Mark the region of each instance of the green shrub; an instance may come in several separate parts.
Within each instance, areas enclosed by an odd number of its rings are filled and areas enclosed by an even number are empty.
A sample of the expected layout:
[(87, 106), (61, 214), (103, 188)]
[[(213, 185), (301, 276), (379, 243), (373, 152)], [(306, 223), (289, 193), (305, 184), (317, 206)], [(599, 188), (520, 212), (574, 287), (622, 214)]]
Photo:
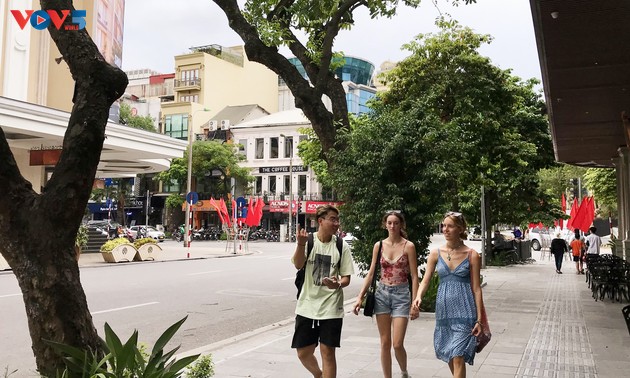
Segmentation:
[(145, 244), (157, 244), (157, 242), (156, 240), (152, 238), (147, 237), (145, 238), (138, 239), (133, 243), (136, 249), (137, 249), (141, 248), (139, 247)]
[(422, 312), (435, 312), (436, 299), (438, 290), (439, 282), (439, 277), (437, 273), (434, 273), (430, 280), (429, 285), (427, 290), (422, 298), (421, 309)]
[(127, 244), (132, 244), (128, 239), (119, 237), (108, 241), (101, 246), (100, 251), (103, 252), (110, 252), (116, 247), (120, 245)]
[(227, 233), (223, 232), (224, 233), (221, 233), (219, 240), (227, 240)]
[(214, 376), (214, 365), (212, 359), (212, 355), (210, 354), (199, 357), (194, 363), (190, 365), (186, 373), (186, 378), (205, 378)]
[(104, 324), (106, 339), (101, 341), (102, 355), (97, 354), (93, 351), (84, 350), (64, 344), (46, 340), (45, 342), (55, 349), (64, 358), (65, 370), (57, 372), (57, 378), (138, 378), (142, 377), (161, 378), (177, 378), (182, 376), (185, 368), (196, 360), (200, 355), (195, 355), (176, 360), (172, 358), (179, 348), (179, 346), (167, 352), (163, 349), (188, 317), (185, 317), (168, 328), (158, 339), (149, 356), (144, 345), (138, 343), (138, 330), (134, 331), (131, 337), (123, 344), (120, 339), (110, 327), (108, 323)]
[(75, 241), (75, 245), (80, 248), (84, 248), (87, 244), (89, 238), (88, 235), (88, 229), (87, 225), (83, 224), (82, 223), (79, 227)]

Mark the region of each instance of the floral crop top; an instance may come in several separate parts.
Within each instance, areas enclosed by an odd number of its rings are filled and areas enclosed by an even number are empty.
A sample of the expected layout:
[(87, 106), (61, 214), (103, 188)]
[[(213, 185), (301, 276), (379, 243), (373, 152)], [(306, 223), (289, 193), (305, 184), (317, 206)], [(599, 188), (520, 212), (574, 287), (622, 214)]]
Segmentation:
[(403, 249), (403, 253), (394, 260), (388, 260), (385, 256), (381, 255), (380, 265), (381, 263), (381, 275), (380, 282), (385, 285), (392, 286), (400, 285), (404, 283), (408, 282), (408, 276), (410, 272), (409, 263), (407, 253), (404, 252), (404, 246)]

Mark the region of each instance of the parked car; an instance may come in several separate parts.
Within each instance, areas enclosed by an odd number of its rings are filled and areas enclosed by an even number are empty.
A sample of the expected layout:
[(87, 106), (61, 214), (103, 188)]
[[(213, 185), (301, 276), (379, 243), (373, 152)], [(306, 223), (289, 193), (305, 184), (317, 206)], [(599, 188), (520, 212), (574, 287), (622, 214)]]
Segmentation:
[(130, 227), (130, 232), (134, 239), (138, 239), (138, 232), (142, 230), (144, 237), (149, 237), (159, 241), (159, 242), (163, 242), (165, 238), (164, 232), (158, 230), (152, 226), (138, 225)]
[(474, 241), (478, 241), (482, 240), (481, 229), (481, 227), (479, 226), (472, 226), (474, 227), (470, 227), (468, 233), (468, 240)]
[(548, 248), (552, 239), (549, 233), (549, 230), (545, 228), (535, 227), (529, 229), (528, 237), (531, 242), (531, 247), (536, 251), (540, 251), (543, 247)]

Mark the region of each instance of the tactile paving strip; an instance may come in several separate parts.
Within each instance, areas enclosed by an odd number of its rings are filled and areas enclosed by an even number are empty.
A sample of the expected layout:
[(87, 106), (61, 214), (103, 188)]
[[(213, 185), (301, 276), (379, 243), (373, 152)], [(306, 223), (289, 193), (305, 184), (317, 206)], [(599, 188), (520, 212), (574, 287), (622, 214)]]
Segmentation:
[(598, 378), (590, 345), (585, 321), (581, 309), (578, 305), (579, 295), (577, 281), (572, 279), (570, 284), (565, 281), (572, 278), (561, 275), (553, 275), (549, 283), (524, 354), (519, 366), (516, 377), (585, 378)]

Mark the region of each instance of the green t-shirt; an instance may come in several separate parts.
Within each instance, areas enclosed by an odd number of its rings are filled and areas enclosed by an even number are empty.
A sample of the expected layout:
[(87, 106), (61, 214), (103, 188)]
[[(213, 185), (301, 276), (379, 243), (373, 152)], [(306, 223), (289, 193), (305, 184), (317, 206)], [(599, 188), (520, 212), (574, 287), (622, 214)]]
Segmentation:
[[(295, 313), (308, 318), (318, 320), (340, 318), (344, 316), (343, 306), (344, 298), (342, 289), (329, 289), (322, 283), (323, 277), (335, 277), (350, 276), (355, 273), (352, 261), (351, 250), (347, 243), (343, 242), (341, 265), (339, 261), (340, 257), (336, 244), (336, 236), (332, 237), (330, 242), (322, 243), (315, 232), (313, 236), (314, 241), (313, 248), (306, 263), (304, 284), (297, 302)], [(305, 256), (307, 252), (305, 248)]]

